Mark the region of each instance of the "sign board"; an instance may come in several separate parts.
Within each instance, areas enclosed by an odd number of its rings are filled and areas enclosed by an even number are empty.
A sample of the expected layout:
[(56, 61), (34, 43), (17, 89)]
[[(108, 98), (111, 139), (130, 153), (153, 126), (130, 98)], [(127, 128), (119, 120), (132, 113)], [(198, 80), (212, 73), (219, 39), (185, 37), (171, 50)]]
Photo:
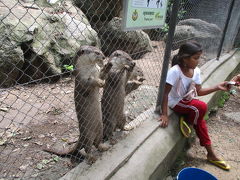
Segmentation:
[(165, 22), (167, 8), (168, 0), (124, 0), (124, 9), (123, 26), (123, 30), (127, 31), (129, 30), (146, 29), (159, 28), (163, 26)]

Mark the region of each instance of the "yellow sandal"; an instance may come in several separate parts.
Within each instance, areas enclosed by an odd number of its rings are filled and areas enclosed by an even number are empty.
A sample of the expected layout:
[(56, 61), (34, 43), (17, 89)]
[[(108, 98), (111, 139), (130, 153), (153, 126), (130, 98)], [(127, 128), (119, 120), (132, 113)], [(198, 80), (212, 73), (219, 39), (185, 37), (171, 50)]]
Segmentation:
[(224, 160), (214, 160), (216, 161), (212, 160), (208, 160), (210, 163), (222, 169), (226, 170), (230, 170), (231, 166), (230, 168), (230, 164), (229, 166)]
[(190, 138), (191, 131), (190, 127), (188, 125), (184, 120), (184, 117), (182, 116), (180, 116), (180, 129), (184, 137), (188, 138), (189, 136)]

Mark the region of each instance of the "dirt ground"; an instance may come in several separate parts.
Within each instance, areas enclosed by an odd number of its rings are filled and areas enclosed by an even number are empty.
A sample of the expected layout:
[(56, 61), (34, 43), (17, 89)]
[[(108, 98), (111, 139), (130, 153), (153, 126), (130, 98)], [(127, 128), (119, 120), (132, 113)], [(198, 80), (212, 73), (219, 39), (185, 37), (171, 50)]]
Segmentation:
[[(41, 179), (48, 180), (57, 179), (61, 177), (79, 163), (72, 163), (69, 158), (61, 158), (43, 151), (42, 150), (45, 146), (49, 146), (60, 149), (68, 148), (76, 142), (79, 133), (77, 120), (74, 105), (73, 96), (74, 82), (72, 77), (65, 78), (54, 84), (43, 84), (21, 85), (6, 89), (0, 89), (0, 179)], [(125, 108), (128, 118), (128, 122), (132, 120), (139, 114), (151, 107), (156, 102), (157, 94), (157, 89), (156, 87), (159, 83), (161, 69), (163, 48), (163, 43), (153, 42), (154, 51), (146, 54), (143, 58), (135, 61), (144, 71), (145, 80), (144, 85), (140, 86), (138, 90), (130, 94), (127, 98)]]
[[(69, 78), (65, 78), (54, 84), (43, 84), (21, 85), (8, 89), (0, 89), (0, 179), (39, 179), (50, 180), (57, 179), (61, 177), (78, 164), (71, 162), (69, 158), (61, 158), (43, 151), (43, 147), (48, 146), (60, 149), (68, 148), (74, 144), (78, 137), (78, 124), (75, 112), (73, 97), (74, 81), (70, 76)], [(164, 50), (164, 42), (152, 42), (153, 52), (148, 53), (142, 58), (135, 61), (138, 66), (142, 68), (146, 79), (144, 85), (140, 86), (138, 90), (128, 96), (126, 100), (126, 111), (128, 118), (128, 123), (138, 115), (154, 105), (157, 97), (157, 92), (161, 74), (162, 61)], [(204, 57), (203, 60), (201, 64), (204, 64)]]
[(174, 178), (180, 170), (185, 167), (193, 167), (200, 168), (209, 172), (220, 180), (240, 180), (240, 115), (240, 98), (231, 96), (229, 100), (225, 103), (223, 108), (219, 108), (217, 112), (212, 114), (207, 122), (209, 131), (210, 137), (212, 141), (214, 149), (218, 155), (220, 157), (226, 161), (231, 167), (231, 171), (226, 171), (219, 168), (211, 164), (206, 161), (206, 152), (204, 148), (199, 145), (198, 139), (196, 139), (191, 143), (190, 147), (176, 162), (171, 172)]

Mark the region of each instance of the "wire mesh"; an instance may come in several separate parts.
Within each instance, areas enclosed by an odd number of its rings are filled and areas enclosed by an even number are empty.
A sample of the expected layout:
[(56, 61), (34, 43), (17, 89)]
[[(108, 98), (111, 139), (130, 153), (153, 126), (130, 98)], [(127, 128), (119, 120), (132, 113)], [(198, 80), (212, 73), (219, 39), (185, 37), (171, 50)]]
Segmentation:
[[(138, 115), (155, 105), (162, 66), (163, 55), (165, 48), (165, 41), (168, 30), (169, 18), (173, 1), (169, 0), (166, 23), (161, 29), (153, 29), (141, 31), (125, 32), (121, 31), (122, 1), (92, 0), (1, 0), (0, 5), (0, 101), (0, 177), (10, 179), (56, 179), (64, 175), (83, 160), (82, 155), (92, 162), (102, 154), (97, 150), (99, 143), (105, 142), (110, 147), (118, 140), (125, 137), (131, 129), (135, 128), (142, 122), (134, 120)], [(226, 10), (220, 7), (229, 7), (230, 1), (182, 0), (178, 15), (178, 24), (174, 38), (173, 55), (180, 44), (188, 40), (194, 39), (203, 44), (206, 51), (204, 62), (212, 57), (216, 56), (218, 44), (227, 14)], [(230, 51), (239, 30), (239, 19), (240, 13), (236, 10), (240, 5), (238, 1), (235, 6), (234, 17), (231, 21), (224, 47)], [(68, 158), (43, 151), (50, 148), (54, 149), (59, 153), (77, 146), (77, 151), (65, 153)], [(84, 146), (86, 152), (78, 151)], [(89, 47), (81, 49), (85, 44)], [(111, 68), (107, 67), (110, 63)]]
[[(227, 18), (231, 1), (223, 1), (215, 0), (217, 1), (194, 0), (190, 0), (186, 1), (181, 1), (181, 6), (179, 9), (178, 18), (179, 20), (175, 34), (179, 34), (174, 41), (176, 48), (178, 48), (180, 44), (188, 40), (195, 40), (200, 43), (203, 47), (205, 53), (203, 57), (203, 61), (205, 61), (216, 57), (220, 43), (224, 27), (226, 23)], [(239, 27), (239, 14), (236, 10), (239, 6), (239, 1), (235, 1), (233, 11), (231, 15), (230, 21), (224, 41), (223, 49), (223, 53), (231, 50), (233, 46), (234, 41), (237, 35)]]

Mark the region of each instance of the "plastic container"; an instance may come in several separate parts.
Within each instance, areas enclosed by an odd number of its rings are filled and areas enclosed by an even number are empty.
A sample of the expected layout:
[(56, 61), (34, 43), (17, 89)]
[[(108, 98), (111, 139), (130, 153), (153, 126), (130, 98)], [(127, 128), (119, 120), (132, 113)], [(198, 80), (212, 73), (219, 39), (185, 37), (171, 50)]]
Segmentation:
[(177, 178), (177, 180), (217, 180), (217, 178), (208, 172), (204, 170), (197, 168), (188, 167), (183, 169), (178, 173)]

